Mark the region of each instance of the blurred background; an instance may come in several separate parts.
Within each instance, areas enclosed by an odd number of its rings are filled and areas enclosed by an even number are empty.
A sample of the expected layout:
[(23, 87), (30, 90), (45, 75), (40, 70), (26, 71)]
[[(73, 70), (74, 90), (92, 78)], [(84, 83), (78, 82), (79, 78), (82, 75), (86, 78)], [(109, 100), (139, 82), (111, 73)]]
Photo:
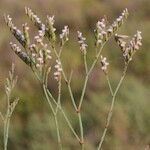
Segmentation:
[[(82, 31), (88, 42), (88, 63), (89, 65), (94, 57), (94, 36), (93, 32), (96, 22), (106, 15), (110, 24), (120, 13), (124, 8), (128, 8), (130, 15), (127, 21), (119, 31), (119, 33), (126, 34), (131, 36), (138, 30), (142, 31), (143, 39), (143, 44), (142, 48), (135, 56), (129, 67), (128, 73), (123, 85), (118, 94), (113, 116), (103, 147), (104, 150), (144, 150), (146, 146), (150, 144), (150, 41), (150, 0), (74, 0), (4, 0), (0, 0), (0, 110), (5, 113), (5, 105), (4, 82), (13, 61), (16, 65), (16, 73), (19, 77), (17, 87), (15, 90), (14, 96), (20, 97), (20, 101), (13, 116), (11, 121), (10, 132), (8, 147), (9, 150), (57, 150), (56, 134), (54, 121), (52, 115), (44, 98), (42, 91), (38, 82), (31, 71), (11, 50), (9, 44), (10, 41), (15, 41), (4, 22), (3, 13), (9, 14), (13, 18), (13, 22), (21, 29), (23, 23), (26, 22), (30, 25), (31, 36), (37, 34), (37, 31), (25, 15), (24, 8), (26, 6), (30, 7), (44, 22), (47, 15), (54, 15), (56, 20), (55, 24), (58, 36), (64, 25), (69, 25), (70, 31), (70, 41), (65, 47), (63, 51), (63, 64), (68, 74), (73, 68), (73, 78), (72, 85), (75, 97), (78, 101), (83, 84), (83, 64), (81, 55), (77, 41), (77, 30)], [(105, 125), (106, 118), (111, 101), (110, 100), (111, 97), (108, 88), (104, 75), (100, 68), (100, 64), (98, 64), (91, 75), (85, 95), (86, 99), (83, 104), (82, 116), (87, 150), (95, 150)], [(103, 54), (107, 56), (110, 64), (109, 69), (110, 76), (113, 87), (116, 86), (123, 69), (123, 60), (120, 50), (112, 38), (104, 49)], [(78, 143), (68, 128), (63, 118), (60, 113), (59, 117), (60, 119), (59, 123), (61, 127), (61, 137), (63, 137), (63, 144), (64, 150), (75, 150), (80, 149)], [(64, 86), (62, 96), (62, 104), (76, 131), (79, 132), (78, 120), (72, 106), (71, 101), (66, 86)], [(55, 81), (50, 76), (49, 87), (55, 97), (57, 94), (57, 86)], [(3, 130), (2, 123), (0, 120), (0, 149), (2, 149), (3, 141)]]

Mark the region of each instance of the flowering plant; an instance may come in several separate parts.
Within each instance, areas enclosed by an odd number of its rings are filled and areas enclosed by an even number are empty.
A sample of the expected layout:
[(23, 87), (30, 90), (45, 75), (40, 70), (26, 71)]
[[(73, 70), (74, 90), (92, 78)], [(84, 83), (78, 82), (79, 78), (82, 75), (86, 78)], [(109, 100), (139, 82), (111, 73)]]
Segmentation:
[[(127, 18), (129, 14), (126, 8), (117, 19), (110, 25), (107, 24), (106, 19), (102, 19), (96, 23), (96, 27), (94, 31), (95, 37), (95, 57), (91, 65), (87, 65), (88, 45), (86, 39), (80, 31), (77, 32), (78, 40), (79, 45), (81, 53), (83, 56), (85, 70), (83, 87), (80, 98), (79, 103), (76, 102), (72, 89), (71, 85), (72, 77), (72, 72), (68, 78), (63, 68), (62, 59), (62, 52), (65, 45), (69, 40), (69, 27), (65, 25), (63, 30), (62, 28), (62, 33), (57, 37), (56, 33), (56, 29), (54, 26), (54, 16), (48, 17), (47, 15), (46, 24), (42, 23), (41, 19), (29, 8), (25, 8), (26, 14), (38, 29), (38, 35), (34, 37), (34, 43), (31, 43), (29, 32), (29, 28), (27, 25), (27, 23), (23, 24), (23, 31), (20, 31), (12, 22), (12, 20), (9, 15), (5, 15), (5, 20), (12, 33), (22, 46), (25, 49), (23, 50), (16, 45), (17, 44), (10, 43), (12, 49), (20, 59), (26, 63), (30, 67), (42, 86), (46, 99), (49, 105), (53, 115), (55, 121), (57, 137), (58, 145), (59, 149), (62, 149), (62, 139), (60, 133), (59, 123), (58, 116), (58, 111), (61, 112), (68, 126), (77, 140), (80, 144), (82, 150), (86, 149), (85, 148), (84, 131), (82, 119), (82, 107), (86, 90), (87, 84), (91, 74), (99, 59), (101, 63), (101, 68), (104, 73), (106, 77), (112, 98), (111, 104), (106, 122), (106, 125), (101, 138), (98, 145), (97, 149), (100, 150), (104, 141), (111, 119), (115, 102), (116, 96), (125, 77), (129, 63), (131, 62), (134, 54), (139, 49), (142, 44), (141, 40), (142, 40), (141, 32), (139, 30), (131, 39), (125, 35), (121, 35), (115, 34), (118, 30), (123, 24)], [(116, 88), (113, 90), (109, 77), (108, 65), (107, 58), (101, 54), (103, 49), (105, 45), (109, 40), (113, 35), (115, 39), (123, 54), (124, 66), (123, 73)], [(80, 135), (77, 134), (64, 110), (61, 105), (62, 83), (63, 79), (67, 85), (68, 90), (72, 104), (78, 118), (79, 123)], [(51, 92), (48, 88), (48, 78), (53, 68), (55, 69), (54, 74), (54, 79), (56, 79), (58, 86), (58, 95), (55, 99)], [(60, 47), (56, 47), (58, 39), (60, 42)], [(56, 62), (54, 66), (51, 64), (53, 58)], [(49, 42), (44, 42), (46, 38)], [(52, 55), (54, 52), (54, 58)]]

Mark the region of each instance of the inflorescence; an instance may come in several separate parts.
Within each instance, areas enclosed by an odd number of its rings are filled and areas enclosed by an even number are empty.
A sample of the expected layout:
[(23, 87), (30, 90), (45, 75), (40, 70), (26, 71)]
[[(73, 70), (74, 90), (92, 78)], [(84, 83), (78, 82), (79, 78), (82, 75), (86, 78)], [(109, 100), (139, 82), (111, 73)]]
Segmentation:
[(104, 18), (100, 21), (97, 22), (96, 25), (95, 33), (96, 43), (95, 43), (98, 48), (100, 46), (109, 39), (119, 28), (124, 22), (127, 18), (129, 14), (127, 9), (125, 9), (119, 17), (114, 21), (112, 25), (108, 26), (106, 23), (106, 20)]
[[(12, 18), (8, 15), (5, 16), (5, 20), (7, 25), (14, 36), (22, 46), (24, 49), (23, 51), (17, 44), (9, 43), (12, 49), (18, 57), (28, 65), (42, 83), (44, 92), (54, 115), (55, 119), (57, 119), (57, 112), (58, 106), (62, 110), (60, 103), (61, 91), (61, 75), (63, 76), (68, 86), (69, 93), (71, 97), (74, 106), (77, 113), (78, 111), (79, 122), (81, 134), (81, 140), (77, 135), (63, 111), (62, 112), (67, 122), (73, 133), (80, 143), (83, 148), (84, 142), (82, 121), (80, 111), (81, 107), (84, 97), (87, 84), (89, 78), (89, 74), (91, 73), (97, 62), (100, 56), (101, 68), (106, 76), (112, 95), (112, 104), (108, 116), (106, 125), (101, 141), (100, 141), (98, 150), (100, 150), (102, 144), (112, 115), (113, 106), (115, 97), (126, 74), (128, 64), (132, 60), (133, 56), (137, 50), (141, 47), (142, 43), (142, 39), (141, 32), (137, 31), (133, 38), (129, 39), (129, 37), (125, 35), (119, 35), (115, 33), (121, 26), (127, 18), (129, 14), (126, 8), (121, 14), (111, 25), (107, 25), (106, 19), (102, 19), (96, 23), (96, 29), (94, 30), (95, 36), (95, 44), (96, 54), (91, 66), (89, 68), (87, 61), (87, 49), (88, 45), (86, 42), (86, 38), (81, 34), (83, 32), (77, 31), (78, 42), (80, 47), (81, 52), (84, 57), (84, 62), (86, 75), (84, 84), (79, 104), (79, 106), (76, 105), (70, 84), (72, 75), (71, 73), (69, 80), (67, 77), (63, 69), (62, 65), (61, 56), (61, 52), (65, 43), (69, 40), (69, 27), (65, 25), (62, 31), (59, 35), (59, 41), (61, 44), (58, 52), (56, 44), (57, 40), (56, 29), (54, 25), (55, 21), (53, 16), (47, 16), (45, 25), (41, 20), (30, 8), (25, 8), (26, 14), (38, 29), (38, 35), (34, 36), (34, 40), (30, 40), (29, 32), (29, 28), (26, 23), (22, 25), (22, 32), (12, 23)], [(110, 84), (108, 76), (107, 77), (108, 71), (108, 66), (109, 64), (105, 56), (104, 58), (101, 54), (104, 44), (115, 34), (115, 40), (121, 49), (123, 54), (123, 58), (125, 63), (125, 68), (123, 72), (123, 75), (114, 93)], [(47, 83), (48, 77), (52, 67), (54, 68), (54, 78), (58, 83), (59, 90), (58, 93), (58, 105), (53, 97), (47, 87)], [(49, 97), (53, 100), (56, 105), (56, 114), (51, 103)], [(52, 57), (56, 62), (56, 63), (53, 67), (51, 61)], [(52, 53), (54, 53), (56, 57), (53, 57)], [(46, 42), (45, 37), (48, 41), (48, 45)], [(58, 140), (59, 138), (59, 133), (58, 134)]]
[[(54, 26), (54, 16), (47, 16), (46, 23), (46, 24), (42, 23), (41, 19), (29, 8), (25, 8), (25, 11), (27, 15), (34, 24), (38, 29), (38, 35), (34, 37), (34, 39), (35, 43), (31, 44), (30, 41), (29, 33), (29, 28), (26, 23), (22, 25), (23, 29), (22, 33), (12, 22), (12, 19), (9, 15), (5, 16), (5, 20), (12, 33), (22, 46), (24, 47), (25, 51), (22, 50), (15, 44), (10, 43), (11, 47), (16, 54), (28, 65), (33, 69), (37, 69), (41, 74), (44, 69), (44, 68), (48, 68), (50, 58), (51, 60), (52, 58), (51, 53), (51, 48), (55, 47), (54, 46), (54, 44), (56, 40), (56, 35), (55, 33), (56, 29)], [(113, 25), (107, 25), (106, 20), (107, 19), (102, 19), (96, 23), (96, 28), (94, 31), (95, 33), (96, 43), (95, 43), (97, 48), (102, 46), (119, 28), (124, 22), (127, 18), (129, 13), (127, 9), (125, 9), (121, 14), (112, 24)], [(134, 36), (129, 42), (127, 41), (128, 37), (126, 36), (115, 34), (115, 39), (122, 51), (125, 62), (127, 63), (132, 60), (132, 58), (133, 54), (137, 51), (142, 44), (141, 41), (142, 40), (141, 33), (142, 32), (138, 31), (137, 32)], [(77, 32), (78, 36), (78, 44), (79, 42), (81, 52), (85, 55), (87, 52), (87, 46), (86, 39), (87, 38), (83, 37), (82, 32), (79, 31)], [(69, 30), (68, 26), (63, 26), (65, 27), (62, 29), (62, 33), (58, 36), (60, 37), (61, 45), (62, 47), (69, 39)], [(101, 56), (101, 58), (102, 70), (106, 73), (107, 68), (108, 64), (105, 57)], [(48, 45), (44, 43), (44, 39), (46, 36), (49, 41), (50, 41), (50, 49)], [(57, 59), (57, 67), (60, 63)], [(54, 74), (59, 74), (58, 72)]]
[(139, 51), (140, 46), (142, 46), (142, 38), (141, 33), (142, 32), (138, 31), (137, 32), (132, 39), (128, 42), (126, 39), (128, 39), (128, 36), (115, 34), (115, 39), (118, 44), (120, 47), (123, 53), (123, 55), (125, 63), (127, 63), (131, 61), (133, 56), (138, 49)]

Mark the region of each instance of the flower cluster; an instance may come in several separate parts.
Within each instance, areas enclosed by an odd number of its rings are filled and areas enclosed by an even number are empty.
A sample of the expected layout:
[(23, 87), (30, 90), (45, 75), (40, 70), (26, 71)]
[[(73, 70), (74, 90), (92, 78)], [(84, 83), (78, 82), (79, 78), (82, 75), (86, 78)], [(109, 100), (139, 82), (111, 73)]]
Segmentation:
[(60, 80), (61, 76), (62, 69), (61, 64), (62, 63), (58, 60), (56, 60), (56, 66), (55, 64), (56, 71), (54, 73), (54, 77), (58, 82)]
[(115, 37), (115, 39), (118, 44), (123, 52), (123, 56), (126, 64), (127, 63), (130, 62), (132, 59), (132, 57), (137, 50), (139, 49), (142, 44), (142, 38), (141, 33), (142, 32), (138, 31), (137, 32), (134, 36), (129, 42), (125, 40), (127, 39), (125, 38), (129, 38), (127, 36), (121, 35), (116, 34)]
[(29, 32), (28, 34), (29, 26), (28, 28), (27, 23), (26, 23), (22, 25), (23, 27), (23, 32), (25, 40), (26, 46), (25, 44), (25, 48), (29, 48), (28, 47), (30, 43)]
[(106, 75), (107, 73), (107, 67), (109, 64), (107, 61), (106, 57), (103, 57), (101, 54), (101, 63), (102, 67), (101, 68)]
[(15, 53), (17, 55), (18, 55), (19, 58), (24, 61), (27, 65), (31, 66), (32, 64), (32, 62), (29, 56), (19, 48), (16, 44), (10, 43), (10, 45), (12, 49)]
[[(48, 31), (44, 24), (42, 24), (39, 18), (28, 8), (26, 8), (26, 13), (29, 17), (35, 24), (38, 28), (39, 29), (38, 34), (38, 35), (34, 37), (35, 41), (35, 44), (31, 44), (30, 46), (30, 39), (29, 34), (28, 32), (29, 28), (27, 25), (27, 23), (23, 24), (23, 32), (22, 32), (16, 28), (12, 22), (12, 19), (8, 16), (10, 15), (6, 16), (5, 17), (6, 22), (12, 33), (19, 42), (25, 49), (25, 51), (22, 51), (16, 44), (10, 43), (12, 49), (19, 57), (21, 59), (28, 65), (33, 68), (35, 68), (39, 70), (42, 73), (44, 67), (48, 64), (50, 59), (52, 58), (51, 55), (51, 51), (48, 47), (48, 45), (43, 42), (44, 38), (44, 37)], [(51, 20), (51, 25), (55, 24), (54, 23), (54, 17), (49, 18), (49, 24)], [(55, 31), (54, 28), (53, 31)]]
[(43, 45), (44, 45), (43, 40), (45, 34), (45, 30), (39, 30), (38, 33), (40, 33), (36, 36), (34, 38), (36, 42), (37, 43)]
[(56, 40), (56, 35), (55, 34), (56, 28), (54, 28), (54, 24), (55, 20), (54, 21), (54, 16), (51, 17), (47, 16), (47, 30), (46, 28), (47, 33), (46, 31), (47, 34), (46, 34), (49, 40), (53, 42)]
[(65, 45), (63, 44), (69, 40), (68, 35), (69, 37), (69, 30), (68, 26), (64, 26), (64, 30), (63, 28), (61, 35), (60, 33), (61, 45)]
[(128, 15), (128, 11), (126, 8), (119, 17), (115, 20), (111, 26), (107, 26), (106, 24), (106, 20), (105, 19), (101, 19), (103, 20), (97, 22), (95, 32), (96, 41), (96, 45), (97, 47), (100, 46), (112, 36), (114, 32), (118, 30), (118, 29), (123, 23), (126, 18), (127, 20)]
[(12, 17), (11, 19), (9, 15), (8, 15), (6, 16), (5, 17), (5, 21), (7, 25), (10, 29), (10, 30), (15, 37), (20, 43), (24, 48), (26, 45), (26, 41), (24, 36), (22, 32), (18, 29), (17, 28), (12, 22)]
[(26, 15), (30, 18), (33, 23), (34, 21), (35, 27), (36, 25), (38, 29), (41, 30), (44, 28), (45, 28), (45, 26), (41, 21), (39, 17), (29, 8), (26, 7), (25, 10)]
[(41, 72), (42, 70), (42, 69), (48, 62), (52, 57), (51, 56), (51, 51), (52, 50), (48, 49), (48, 45), (43, 42), (43, 38), (45, 34), (45, 31), (41, 30), (39, 30), (39, 34), (38, 35), (33, 38), (35, 38), (36, 44), (34, 44), (30, 45), (29, 50), (30, 48), (30, 55), (34, 62), (35, 62), (36, 66), (36, 68), (38, 68)]
[(78, 31), (77, 34), (78, 32), (78, 42), (80, 45), (80, 49), (83, 54), (86, 54), (86, 50), (88, 45), (85, 43), (86, 38), (82, 36), (82, 33)]

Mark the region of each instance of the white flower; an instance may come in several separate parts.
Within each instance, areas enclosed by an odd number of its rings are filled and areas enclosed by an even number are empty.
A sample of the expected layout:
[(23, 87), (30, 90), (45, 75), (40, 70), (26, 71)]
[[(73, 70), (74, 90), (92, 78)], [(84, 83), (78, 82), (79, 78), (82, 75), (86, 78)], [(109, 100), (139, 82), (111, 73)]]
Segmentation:
[(55, 19), (54, 21), (54, 16), (47, 16), (47, 18), (50, 24), (53, 25), (54, 25)]
[(61, 35), (60, 33), (60, 39), (61, 39), (65, 42), (69, 40), (68, 35), (69, 37), (69, 30), (68, 26), (64, 26), (64, 30), (63, 28)]
[(58, 82), (60, 79), (62, 70), (61, 63), (59, 60), (56, 60), (56, 65), (54, 66), (56, 70), (54, 73), (54, 80), (55, 78)]
[(96, 25), (97, 29), (102, 30), (106, 27), (105, 20), (105, 19), (100, 20), (102, 21), (98, 21)]
[(102, 65), (101, 69), (106, 73), (107, 69), (107, 67), (109, 64), (107, 61), (106, 57), (103, 57), (101, 54), (101, 65)]
[(77, 34), (78, 32), (78, 43), (80, 44), (80, 48), (81, 52), (84, 52), (82, 53), (86, 54), (86, 50), (88, 45), (85, 43), (86, 38), (82, 36), (82, 33), (78, 31)]

